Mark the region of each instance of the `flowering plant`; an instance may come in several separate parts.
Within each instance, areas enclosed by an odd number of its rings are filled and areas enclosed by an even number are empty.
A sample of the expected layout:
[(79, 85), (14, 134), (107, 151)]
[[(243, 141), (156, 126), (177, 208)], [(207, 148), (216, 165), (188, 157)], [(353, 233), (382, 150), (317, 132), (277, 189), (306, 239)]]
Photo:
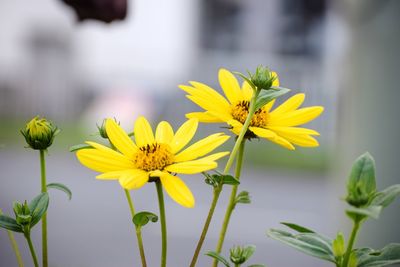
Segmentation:
[[(221, 253), (232, 213), (238, 204), (250, 204), (250, 194), (246, 191), (239, 191), (246, 141), (262, 138), (289, 150), (294, 150), (298, 147), (316, 147), (320, 145), (315, 137), (319, 135), (317, 131), (302, 126), (317, 118), (324, 110), (322, 106), (301, 107), (306, 96), (302, 93), (293, 95), (274, 109), (275, 100), (290, 92), (287, 88), (281, 87), (278, 74), (261, 65), (254, 73), (243, 74), (221, 69), (218, 75), (223, 95), (205, 84), (193, 81), (188, 85), (178, 86), (187, 94), (187, 98), (203, 110), (186, 114), (187, 120), (175, 131), (169, 122), (160, 121), (154, 131), (146, 117), (140, 117), (135, 121), (132, 133), (126, 132), (115, 119), (106, 118), (98, 129), (104, 143), (89, 141), (70, 148), (82, 165), (99, 173), (96, 178), (100, 180), (118, 180), (125, 194), (129, 207), (133, 226), (135, 230), (142, 267), (148, 266), (141, 229), (150, 222), (157, 223), (160, 219), (161, 237), (160, 267), (167, 267), (167, 224), (164, 191), (178, 204), (187, 208), (195, 208), (195, 198), (183, 178), (188, 175), (201, 173), (213, 191), (211, 204), (189, 266), (196, 266), (223, 188), (230, 187), (231, 192), (215, 250), (202, 251), (213, 259), (212, 266), (244, 266), (256, 250), (255, 245), (237, 246), (230, 249), (229, 258)], [(378, 251), (368, 248), (354, 248), (356, 237), (362, 225), (369, 217), (378, 218), (381, 211), (400, 195), (400, 185), (394, 185), (382, 191), (376, 191), (375, 164), (372, 156), (367, 153), (355, 161), (348, 181), (346, 202), (351, 206), (345, 212), (353, 222), (353, 230), (346, 245), (344, 236), (340, 231), (333, 240), (295, 223), (282, 223), (296, 233), (275, 229), (268, 230), (268, 236), (307, 254), (330, 262), (339, 267), (374, 267), (400, 263), (400, 244), (391, 244)], [(47, 267), (47, 225), (46, 214), (49, 201), (48, 187), (65, 191), (71, 198), (71, 192), (65, 185), (57, 183), (46, 184), (45, 153), (59, 131), (50, 121), (36, 117), (21, 131), (31, 148), (40, 151), (42, 193), (28, 203), (14, 202), (15, 219), (5, 215), (0, 215), (0, 226), (8, 231), (19, 265), (24, 266), (11, 231), (23, 233), (28, 243), (35, 267), (40, 265), (29, 232), (37, 222), (42, 221), (42, 266)], [(130, 191), (139, 189), (153, 183), (156, 188), (160, 214), (147, 211), (137, 211)], [(200, 123), (222, 123), (229, 133), (218, 132), (191, 143)], [(233, 134), (235, 141), (233, 148), (218, 150), (230, 138), (228, 134)], [(227, 156), (226, 165), (218, 171), (218, 161)], [(241, 86), (235, 74), (243, 79)], [(247, 267), (260, 267), (265, 265), (257, 264)]]

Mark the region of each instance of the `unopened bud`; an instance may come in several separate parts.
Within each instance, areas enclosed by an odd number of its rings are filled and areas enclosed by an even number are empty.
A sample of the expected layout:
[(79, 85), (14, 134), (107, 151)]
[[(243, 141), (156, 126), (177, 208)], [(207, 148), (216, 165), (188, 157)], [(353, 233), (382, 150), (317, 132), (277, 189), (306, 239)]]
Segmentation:
[(22, 135), (24, 136), (27, 143), (32, 149), (39, 150), (44, 150), (51, 146), (53, 142), (54, 138), (60, 131), (57, 127), (53, 126), (52, 123), (44, 118), (39, 118), (39, 116), (35, 116), (31, 121), (27, 123), (25, 129), (21, 130)]
[(333, 240), (332, 249), (333, 247), (333, 252), (335, 257), (340, 257), (344, 255), (345, 251), (345, 242), (343, 234), (340, 232), (339, 232), (335, 240)]
[(272, 86), (279, 86), (279, 81), (277, 73), (272, 71), (268, 68), (261, 65), (259, 66), (258, 66), (255, 73), (254, 74), (250, 74), (250, 79), (253, 84), (259, 89), (269, 90)]

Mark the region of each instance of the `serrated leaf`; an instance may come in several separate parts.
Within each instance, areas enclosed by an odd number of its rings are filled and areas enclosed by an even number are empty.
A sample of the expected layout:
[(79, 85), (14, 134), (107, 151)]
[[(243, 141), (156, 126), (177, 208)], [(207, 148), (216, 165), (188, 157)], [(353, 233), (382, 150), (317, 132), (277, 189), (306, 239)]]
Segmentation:
[(400, 184), (395, 184), (397, 185), (393, 185), (377, 193), (376, 194), (371, 202), (371, 205), (381, 206), (386, 207), (390, 205), (400, 194)]
[(255, 109), (257, 110), (267, 104), (274, 99), (283, 95), (289, 92), (291, 90), (284, 88), (280, 89), (274, 90), (262, 90), (257, 98), (256, 103)]
[(249, 204), (251, 203), (251, 199), (248, 191), (242, 191), (236, 196), (235, 203)]
[(302, 252), (311, 256), (335, 263), (336, 262), (331, 247), (332, 241), (318, 234), (314, 233), (300, 233), (294, 235), (288, 232), (276, 229), (270, 229), (267, 233), (268, 236), (274, 239), (284, 243)]
[(68, 187), (63, 184), (59, 183), (49, 183), (48, 185), (47, 183), (47, 188), (50, 189), (56, 189), (61, 191), (67, 194), (67, 195), (70, 201), (72, 197), (72, 192)]
[(158, 216), (155, 214), (150, 212), (144, 211), (136, 214), (135, 215), (132, 219), (133, 223), (138, 227), (141, 227), (149, 223), (150, 221), (154, 223), (158, 221)]
[(357, 208), (355, 207), (350, 207), (346, 209), (346, 213), (352, 218), (353, 218), (358, 215), (371, 217), (375, 219), (378, 219), (380, 214), (382, 210), (382, 206), (368, 206), (366, 207)]
[(315, 233), (314, 231), (302, 226), (292, 223), (284, 222), (282, 222), (280, 223), (300, 233)]
[(212, 251), (208, 251), (204, 254), (211, 257), (217, 260), (223, 264), (227, 267), (230, 267), (230, 264), (229, 263), (223, 256), (216, 252)]
[(38, 222), (39, 222), (43, 215), (47, 210), (49, 202), (49, 198), (48, 193), (44, 192), (39, 195), (32, 200), (29, 204), (29, 208), (31, 212), (32, 219), (30, 224), (32, 228)]
[(400, 263), (400, 244), (394, 243), (386, 246), (380, 250), (375, 250), (368, 248), (357, 249), (356, 252), (358, 260), (358, 264), (357, 267), (378, 267), (390, 265)]
[(0, 215), (0, 227), (5, 229), (8, 230), (16, 232), (23, 232), (22, 228), (21, 226), (17, 224), (16, 220), (8, 216), (4, 215)]
[(80, 144), (72, 146), (69, 149), (70, 152), (74, 152), (82, 149), (86, 149), (93, 148), (93, 147), (87, 144)]

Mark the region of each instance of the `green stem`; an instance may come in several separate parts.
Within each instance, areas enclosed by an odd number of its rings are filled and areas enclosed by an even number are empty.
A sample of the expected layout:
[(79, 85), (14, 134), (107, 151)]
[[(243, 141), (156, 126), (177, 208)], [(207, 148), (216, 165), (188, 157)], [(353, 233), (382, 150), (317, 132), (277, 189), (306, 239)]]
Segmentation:
[(157, 192), (159, 205), (160, 213), (161, 232), (162, 236), (162, 244), (161, 263), (161, 267), (166, 267), (167, 255), (167, 235), (166, 222), (165, 209), (163, 193), (161, 182), (158, 178), (156, 182), (155, 181)]
[(222, 189), (223, 184), (222, 183), (213, 189), (213, 198), (208, 215), (203, 228), (200, 238), (196, 247), (196, 249), (191, 262), (190, 267), (194, 267), (195, 266), (202, 246), (206, 236), (213, 214)]
[(34, 265), (35, 267), (39, 267), (39, 266), (36, 254), (30, 237), (30, 234), (26, 234), (25, 237), (28, 243), (31, 254), (33, 259)]
[[(231, 193), (230, 198), (225, 215), (219, 237), (218, 243), (216, 248), (216, 252), (219, 253), (221, 252), (224, 241), (229, 223), (231, 215), (236, 205), (236, 198), (238, 187), (238, 185), (233, 185)], [(243, 140), (240, 145), (239, 150), (235, 171), (235, 179), (240, 180), (241, 169), (242, 167), (244, 150), (245, 140)], [(215, 260), (214, 259), (213, 266), (217, 266), (219, 261)]]
[[(48, 256), (47, 235), (47, 212), (43, 214), (42, 221), (42, 257), (43, 267), (47, 267), (48, 265)], [(40, 150), (40, 157), (41, 177), (41, 192), (47, 192), (46, 174), (45, 157), (45, 150)]]
[[(23, 267), (24, 266), (22, 258), (20, 253), (19, 248), (14, 237), (13, 233), (9, 230), (7, 230), (7, 232), (11, 245), (16, 257), (17, 261), (19, 267)], [(0, 215), (4, 214), (3, 213), (1, 209), (0, 210)]]
[[(143, 267), (147, 267), (146, 259), (144, 249), (141, 231), (141, 227), (139, 227), (135, 225), (136, 233), (138, 244), (140, 254), (142, 265)], [(131, 198), (129, 191), (125, 189), (124, 191), (127, 199), (132, 217), (132, 219), (135, 215), (135, 211), (132, 199)]]
[(357, 233), (360, 227), (360, 220), (356, 219), (355, 218), (353, 228), (351, 234), (348, 244), (347, 249), (345, 253), (343, 262), (342, 267), (347, 267), (355, 240), (356, 238)]

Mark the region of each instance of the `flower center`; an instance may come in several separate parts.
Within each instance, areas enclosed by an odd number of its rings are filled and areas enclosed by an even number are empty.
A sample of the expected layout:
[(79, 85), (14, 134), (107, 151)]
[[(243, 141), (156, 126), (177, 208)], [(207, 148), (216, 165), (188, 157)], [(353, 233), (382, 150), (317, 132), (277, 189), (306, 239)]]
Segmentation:
[[(231, 107), (231, 113), (232, 117), (243, 124), (244, 124), (245, 121), (249, 113), (249, 101), (241, 101)], [(262, 108), (260, 108), (254, 114), (250, 123), (250, 126), (261, 127), (266, 125), (267, 123), (268, 116), (268, 112), (266, 111)]]
[(137, 168), (147, 171), (162, 170), (167, 166), (173, 163), (173, 155), (170, 148), (168, 144), (164, 144), (152, 143), (154, 144), (149, 144), (145, 146), (140, 147), (137, 152), (134, 156), (133, 160)]

